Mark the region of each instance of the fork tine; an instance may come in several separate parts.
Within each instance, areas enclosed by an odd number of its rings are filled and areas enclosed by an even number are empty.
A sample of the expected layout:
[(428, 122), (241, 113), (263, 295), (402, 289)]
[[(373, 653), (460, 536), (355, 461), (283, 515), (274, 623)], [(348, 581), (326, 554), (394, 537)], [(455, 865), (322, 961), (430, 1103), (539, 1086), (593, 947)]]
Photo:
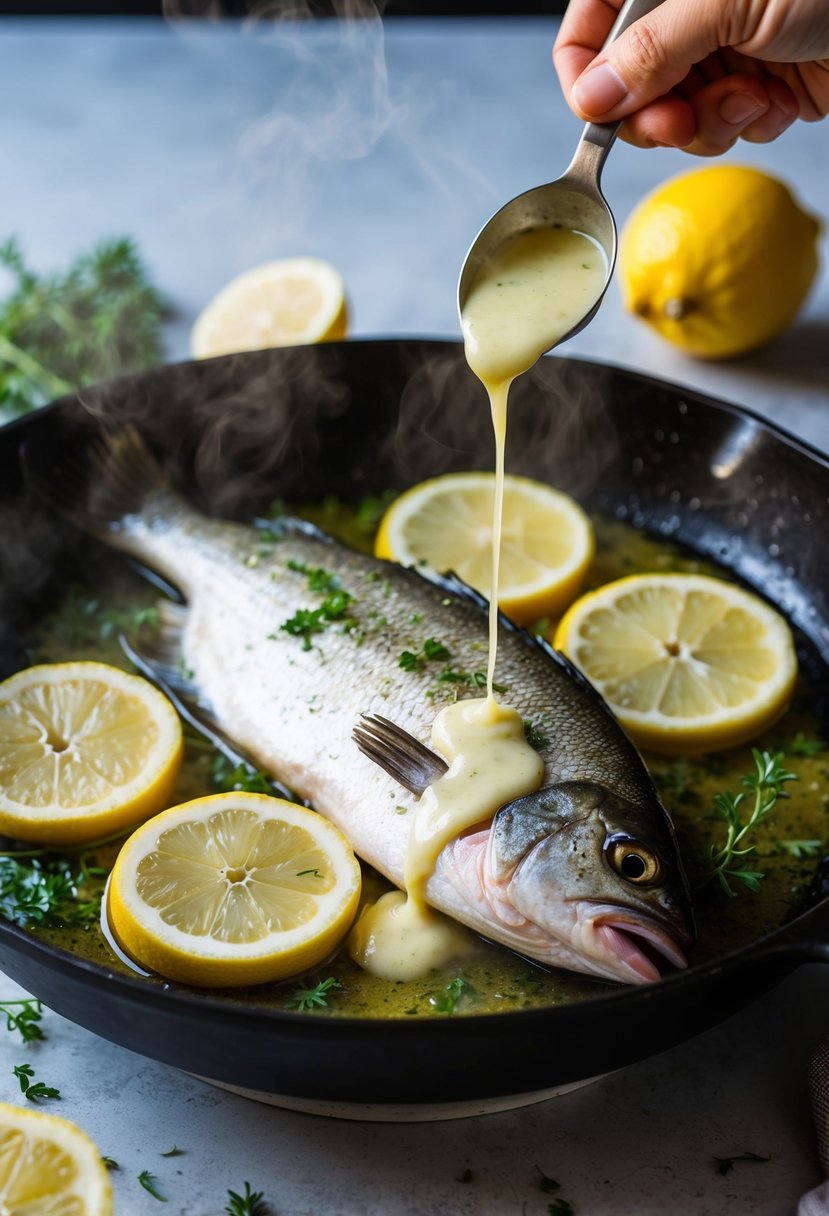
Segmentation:
[(448, 767), (444, 760), (403, 728), (381, 715), (363, 715), (360, 723), (355, 726), (352, 735), (360, 751), (406, 788), (419, 797), (428, 786), (445, 773)]

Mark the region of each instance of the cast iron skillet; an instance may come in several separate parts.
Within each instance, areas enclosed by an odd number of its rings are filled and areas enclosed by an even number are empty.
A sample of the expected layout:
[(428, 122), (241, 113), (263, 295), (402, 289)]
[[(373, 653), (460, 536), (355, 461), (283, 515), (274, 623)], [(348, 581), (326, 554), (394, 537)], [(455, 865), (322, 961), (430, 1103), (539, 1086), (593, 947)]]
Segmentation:
[[(94, 549), (27, 496), (19, 472), (19, 445), (26, 445), (30, 462), (47, 467), (54, 457), (102, 422), (134, 421), (180, 476), (187, 493), (220, 515), (246, 517), (276, 497), (312, 499), (331, 493), (356, 496), (455, 469), (492, 467), (490, 425), (482, 393), (455, 343), (393, 340), (356, 342), (252, 354), (158, 369), (84, 391), (0, 432), (0, 564), (3, 577), (0, 669), (21, 667), (26, 623), (59, 587), (95, 559)], [(498, 1015), (382, 1022), (264, 1010), (237, 996), (193, 993), (129, 977), (44, 945), (11, 925), (0, 923), (0, 965), (10, 976), (68, 1018), (130, 1049), (216, 1081), (289, 1098), (337, 1103), (431, 1104), (528, 1094), (594, 1076), (663, 1050), (727, 1017), (804, 961), (829, 958), (829, 899), (819, 899), (808, 911), (746, 948), (648, 987), (612, 989), (575, 1005)], [(728, 568), (782, 609), (802, 635), (801, 653), (823, 694), (829, 671), (829, 580), (822, 543), (829, 527), (829, 464), (822, 457), (744, 411), (629, 372), (550, 357), (518, 385), (510, 407), (509, 469), (547, 480), (574, 494), (588, 507), (683, 542)]]

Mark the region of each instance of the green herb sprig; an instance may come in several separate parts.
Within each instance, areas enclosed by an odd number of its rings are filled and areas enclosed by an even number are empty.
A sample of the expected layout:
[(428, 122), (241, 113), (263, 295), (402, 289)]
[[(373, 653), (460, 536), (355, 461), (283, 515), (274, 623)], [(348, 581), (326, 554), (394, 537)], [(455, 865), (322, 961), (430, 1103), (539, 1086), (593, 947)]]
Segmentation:
[[(743, 777), (741, 783), (746, 789), (735, 795), (729, 790), (715, 797), (713, 816), (726, 822), (726, 841), (720, 846), (710, 845), (708, 872), (705, 877), (705, 883), (716, 878), (722, 891), (731, 898), (737, 893), (732, 884), (736, 881), (755, 893), (759, 888), (759, 882), (765, 876), (759, 871), (745, 866), (742, 861), (756, 852), (755, 845), (746, 840), (750, 833), (767, 818), (779, 799), (787, 796), (783, 788), (786, 783), (797, 779), (797, 775), (783, 768), (783, 752), (771, 753), (752, 748), (755, 770)], [(744, 818), (744, 804), (753, 797), (748, 815)]]
[(157, 1189), (157, 1177), (145, 1168), (137, 1177), (138, 1182), (145, 1190), (157, 1200), (161, 1202), (167, 1202), (166, 1197), (161, 1194)]
[(44, 1040), (46, 1036), (39, 1024), (42, 1016), (42, 1002), (36, 998), (27, 998), (18, 1000), (0, 1001), (0, 1015), (6, 1016), (6, 1031), (19, 1033), (24, 1043)]
[(264, 1192), (259, 1191), (255, 1192), (251, 1191), (249, 1182), (245, 1181), (244, 1186), (244, 1194), (239, 1194), (233, 1191), (228, 1191), (229, 1201), (224, 1210), (227, 1216), (267, 1216), (267, 1206), (264, 1202)]
[(80, 386), (160, 362), (163, 353), (159, 329), (167, 307), (150, 279), (134, 244), (127, 238), (104, 241), (75, 259), (65, 272), (38, 275), (27, 264), (18, 243), (13, 238), (0, 245), (0, 263), (14, 278), (11, 292), (0, 305), (0, 408), (8, 415), (21, 415)]
[(462, 999), (474, 997), (477, 993), (473, 985), (462, 977), (457, 975), (438, 995), (429, 998), (429, 1003), (436, 1012), (444, 1013), (450, 1016), (454, 1014)]
[(214, 759), (211, 770), (211, 779), (214, 786), (224, 792), (241, 791), (273, 794), (273, 787), (265, 773), (244, 763), (232, 766), (230, 760), (220, 752)]

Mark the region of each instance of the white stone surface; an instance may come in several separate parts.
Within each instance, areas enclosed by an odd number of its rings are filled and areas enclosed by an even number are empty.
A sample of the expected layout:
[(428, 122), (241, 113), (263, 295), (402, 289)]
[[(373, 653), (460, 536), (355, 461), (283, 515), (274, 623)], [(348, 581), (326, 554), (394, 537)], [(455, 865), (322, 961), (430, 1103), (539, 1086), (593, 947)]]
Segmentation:
[[(100, 237), (134, 235), (177, 314), (167, 332), (169, 358), (186, 357), (188, 328), (207, 299), (234, 274), (268, 258), (304, 253), (332, 259), (347, 279), (356, 335), (456, 335), (455, 284), (462, 257), (477, 228), (507, 197), (564, 171), (581, 128), (560, 98), (549, 57), (556, 22), (389, 22), (387, 26), (217, 27), (124, 22), (64, 23), (43, 20), (0, 23), (0, 236), (15, 232), (38, 268), (56, 267)], [(539, 1170), (557, 1179), (576, 1216), (791, 1214), (798, 1196), (819, 1181), (806, 1097), (805, 1064), (829, 1017), (829, 974), (809, 965), (729, 1022), (683, 1046), (568, 1096), (508, 1114), (439, 1125), (376, 1125), (336, 1122), (255, 1105), (106, 1043), (51, 1013), (45, 1016), (46, 1043), (25, 1049), (1, 1032), (0, 1099), (16, 1100), (12, 1066), (25, 1058), (64, 1095), (54, 1107), (83, 1126), (122, 1167), (114, 1176), (119, 1215), (216, 1216), (247, 1178), (279, 1216), (472, 1216), (507, 1213), (543, 1216), (552, 1198), (538, 1190)], [(800, 321), (766, 350), (727, 364), (698, 364), (675, 352), (623, 313), (615, 283), (597, 318), (566, 352), (628, 366), (749, 406), (822, 449), (829, 450), (829, 284), (825, 267)], [(806, 205), (827, 215), (826, 124), (798, 127), (772, 146), (739, 146), (728, 158), (764, 167), (788, 179)], [(642, 194), (669, 175), (696, 164), (676, 151), (639, 152), (619, 143), (608, 161), (604, 189), (621, 223)], [(768, 1163), (739, 1163), (723, 1177), (712, 1160), (748, 1151), (772, 1158)], [(142, 1169), (152, 1172), (168, 1202), (163, 1209), (135, 1180)], [(0, 999), (14, 995), (16, 986), (0, 977)], [(186, 1151), (177, 1158), (160, 1157), (173, 1143)]]

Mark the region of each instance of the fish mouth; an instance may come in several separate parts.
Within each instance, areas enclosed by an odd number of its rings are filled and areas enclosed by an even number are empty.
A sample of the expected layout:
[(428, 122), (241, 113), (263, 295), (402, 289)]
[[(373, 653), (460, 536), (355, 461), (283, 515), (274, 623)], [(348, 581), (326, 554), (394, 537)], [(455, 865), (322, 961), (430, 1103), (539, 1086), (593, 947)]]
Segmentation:
[(673, 934), (659, 923), (639, 913), (617, 907), (593, 905), (586, 918), (593, 932), (594, 939), (608, 963), (629, 982), (643, 984), (657, 981), (672, 970), (685, 970), (688, 965), (683, 946), (689, 945), (689, 941), (678, 942), (679, 931), (675, 929)]

